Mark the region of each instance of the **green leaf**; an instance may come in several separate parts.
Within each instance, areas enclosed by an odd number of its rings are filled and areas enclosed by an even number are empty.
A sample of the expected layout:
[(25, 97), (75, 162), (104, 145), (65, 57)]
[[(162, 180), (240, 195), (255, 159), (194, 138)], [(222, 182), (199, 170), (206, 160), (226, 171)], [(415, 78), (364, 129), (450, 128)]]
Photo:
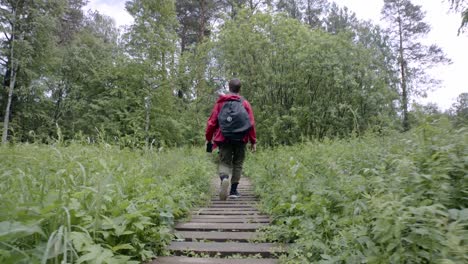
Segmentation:
[(91, 245), (84, 248), (84, 252), (88, 252), (82, 256), (77, 260), (77, 264), (87, 262), (95, 264), (110, 263), (111, 263), (111, 259), (113, 255), (112, 251), (108, 250), (109, 249), (104, 249), (99, 245)]
[(130, 244), (119, 244), (119, 245), (112, 247), (112, 251), (116, 252), (116, 251), (124, 249), (131, 250), (135, 250), (135, 248)]
[(18, 222), (2, 221), (4, 222), (0, 222), (0, 241), (6, 242), (9, 241), (14, 240), (32, 235), (37, 233), (44, 237), (45, 237), (45, 235), (40, 227), (36, 224), (28, 225)]

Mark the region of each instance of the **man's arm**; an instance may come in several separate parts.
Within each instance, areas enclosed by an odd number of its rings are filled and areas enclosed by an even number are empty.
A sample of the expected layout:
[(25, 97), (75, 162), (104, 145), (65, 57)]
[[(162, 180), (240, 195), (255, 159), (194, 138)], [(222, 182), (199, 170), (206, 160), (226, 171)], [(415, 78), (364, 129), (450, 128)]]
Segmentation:
[(208, 142), (212, 142), (215, 131), (218, 129), (218, 122), (217, 118), (219, 113), (218, 105), (216, 104), (215, 104), (212, 111), (209, 120), (208, 118), (207, 125), (205, 135), (206, 139)]
[(248, 133), (248, 137), (249, 141), (252, 145), (252, 150), (256, 149), (256, 140), (257, 142), (256, 135), (255, 120), (253, 111), (251, 106), (249, 102), (248, 101), (244, 101), (245, 107), (249, 115), (249, 117), (251, 124), (251, 128)]

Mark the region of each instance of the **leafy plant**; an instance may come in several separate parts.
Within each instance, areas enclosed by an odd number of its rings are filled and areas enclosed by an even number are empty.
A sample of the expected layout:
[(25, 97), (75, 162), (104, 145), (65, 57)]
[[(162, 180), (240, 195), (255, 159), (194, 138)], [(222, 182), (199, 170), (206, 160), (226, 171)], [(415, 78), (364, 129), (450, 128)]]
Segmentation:
[(163, 253), (163, 249), (172, 238), (171, 230), (176, 220), (185, 217), (192, 207), (206, 201), (209, 196), (209, 179), (213, 167), (200, 150), (184, 149), (166, 151), (132, 151), (103, 144), (96, 146), (85, 146), (73, 143), (69, 146), (20, 145), (0, 149), (1, 164), (0, 185), (0, 263), (137, 263)]
[(267, 235), (268, 240), (292, 243), (288, 261), (306, 263), (460, 263), (468, 261), (467, 246), (468, 228), (467, 207), (468, 165), (467, 161), (468, 145), (466, 129), (452, 129), (449, 123), (441, 119), (430, 124), (426, 123), (406, 134), (393, 133), (378, 136), (371, 134), (352, 139), (314, 141), (290, 147), (281, 147), (259, 153), (248, 159), (246, 173), (254, 180), (257, 193), (262, 197), (262, 209), (272, 215), (273, 223)]

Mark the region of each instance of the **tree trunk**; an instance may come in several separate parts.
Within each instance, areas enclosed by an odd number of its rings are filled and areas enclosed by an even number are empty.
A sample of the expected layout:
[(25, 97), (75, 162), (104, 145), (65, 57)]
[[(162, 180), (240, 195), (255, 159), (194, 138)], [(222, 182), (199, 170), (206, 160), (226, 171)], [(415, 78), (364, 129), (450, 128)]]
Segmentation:
[[(3, 127), (2, 142), (3, 145), (7, 144), (8, 140), (8, 136), (10, 112), (13, 94), (13, 91), (15, 86), (17, 74), (17, 67), (15, 64), (14, 56), (14, 52), (15, 30), (14, 23), (12, 23), (12, 29), (10, 47), (10, 59), (9, 57), (10, 65), (10, 80), (9, 87), (7, 104), (5, 112), (4, 121)], [(16, 16), (16, 11), (13, 11), (13, 14), (15, 18)]]
[[(8, 141), (8, 136), (9, 122), (10, 112), (13, 94), (14, 87), (15, 85), (17, 73), (16, 75), (16, 68), (15, 70), (12, 66), (10, 77), (10, 81), (7, 104), (5, 112), (3, 128), (2, 140), (2, 144), (6, 144)], [(13, 53), (13, 49), (12, 52), (10, 53)]]
[(401, 75), (402, 100), (403, 116), (403, 128), (404, 132), (409, 130), (408, 108), (408, 97), (407, 88), (406, 77), (405, 70), (406, 72), (406, 67), (403, 50), (402, 24), (401, 18), (399, 16), (398, 20), (399, 30), (399, 51), (400, 59), (399, 59)]
[[(60, 115), (60, 110), (63, 97), (63, 89), (64, 88), (60, 87), (58, 92), (58, 96), (57, 101), (55, 105), (54, 118), (54, 124), (57, 123)], [(60, 84), (59, 84), (60, 86), (62, 85)]]
[(203, 40), (205, 32), (206, 22), (205, 24), (206, 14), (206, 4), (205, 0), (201, 0), (200, 3), (200, 23), (198, 35), (198, 43), (201, 43)]
[(145, 125), (145, 139), (146, 147), (149, 148), (149, 134), (150, 120), (151, 102), (150, 96), (146, 97), (145, 98), (145, 108), (146, 112)]

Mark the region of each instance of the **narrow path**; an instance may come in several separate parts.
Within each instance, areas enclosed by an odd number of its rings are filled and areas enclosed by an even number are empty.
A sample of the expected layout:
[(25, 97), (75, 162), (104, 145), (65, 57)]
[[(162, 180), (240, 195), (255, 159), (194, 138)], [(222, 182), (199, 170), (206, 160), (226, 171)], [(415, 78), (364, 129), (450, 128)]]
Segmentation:
[(258, 235), (258, 229), (269, 224), (269, 217), (260, 213), (256, 208), (257, 200), (253, 192), (249, 179), (242, 178), (238, 189), (241, 194), (240, 198), (221, 201), (218, 196), (219, 182), (217, 181), (216, 190), (213, 194), (210, 206), (193, 211), (190, 221), (186, 223), (180, 223), (176, 225), (176, 235), (181, 238), (171, 243), (168, 248), (174, 256), (156, 258), (151, 264), (203, 263), (210, 264), (247, 264), (251, 263), (266, 264), (278, 263), (276, 257), (284, 251), (279, 245), (268, 243), (254, 243)]

